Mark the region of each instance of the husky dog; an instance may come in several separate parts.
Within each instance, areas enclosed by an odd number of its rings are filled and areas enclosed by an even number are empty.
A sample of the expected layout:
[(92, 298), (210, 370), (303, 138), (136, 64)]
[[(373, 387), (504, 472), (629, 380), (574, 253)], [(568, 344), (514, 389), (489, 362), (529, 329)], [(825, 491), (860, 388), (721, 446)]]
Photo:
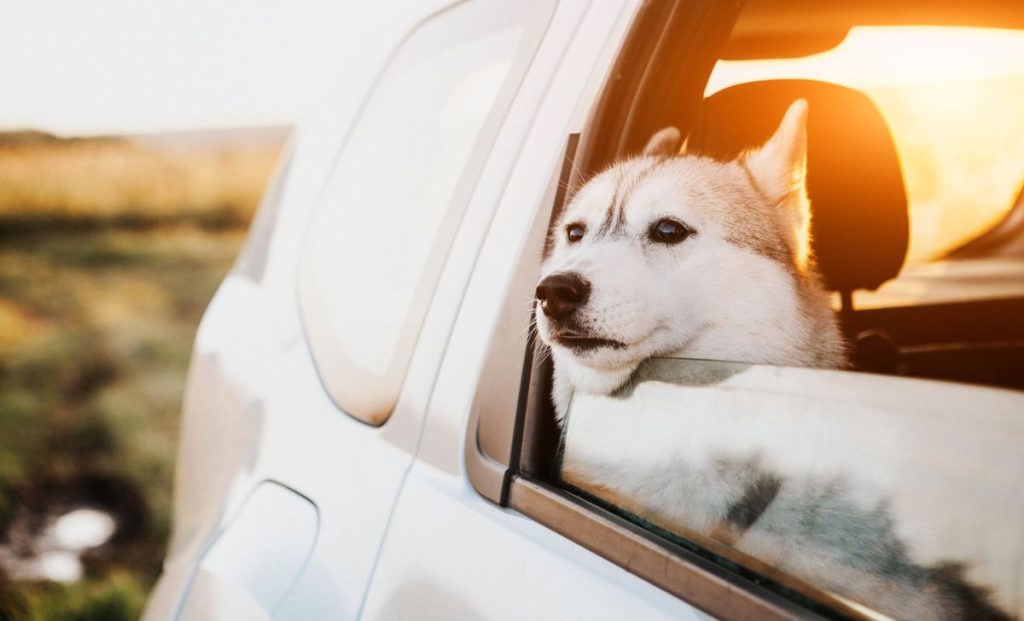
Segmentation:
[(607, 394), (622, 386), (642, 361), (655, 355), (820, 367), (845, 366), (844, 343), (809, 251), (809, 206), (805, 190), (807, 102), (799, 100), (790, 107), (775, 134), (763, 146), (727, 163), (694, 156), (677, 156), (682, 138), (675, 128), (664, 129), (652, 138), (641, 156), (618, 162), (583, 185), (559, 217), (536, 291), (537, 325), (541, 338), (551, 348), (555, 369), (555, 400), (560, 416), (572, 391)]
[[(1010, 619), (989, 602), (987, 592), (964, 581), (965, 566), (915, 561), (896, 528), (885, 497), (837, 476), (821, 477), (816, 446), (800, 445), (800, 422), (738, 430), (719, 424), (723, 413), (699, 410), (624, 412), (584, 406), (566, 419), (571, 394), (621, 396), (645, 378), (641, 363), (652, 357), (694, 358), (830, 368), (846, 367), (843, 339), (809, 251), (809, 206), (805, 189), (807, 103), (801, 100), (790, 106), (775, 134), (762, 146), (727, 162), (679, 154), (681, 134), (671, 127), (653, 136), (641, 156), (616, 163), (581, 186), (555, 224), (536, 293), (538, 333), (551, 350), (554, 366), (553, 402), (565, 432), (562, 478), (670, 531), (713, 539), (831, 591), (904, 619)], [(800, 463), (782, 470), (778, 463)]]

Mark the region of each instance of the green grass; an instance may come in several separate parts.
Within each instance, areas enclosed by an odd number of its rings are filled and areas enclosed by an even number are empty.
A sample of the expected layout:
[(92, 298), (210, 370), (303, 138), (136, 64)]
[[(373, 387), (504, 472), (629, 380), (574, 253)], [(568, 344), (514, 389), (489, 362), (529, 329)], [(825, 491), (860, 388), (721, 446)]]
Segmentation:
[(172, 475), (183, 386), (194, 334), (203, 310), (233, 261), (244, 237), (243, 229), (210, 229), (190, 225), (131, 230), (114, 228), (44, 231), (0, 238), (0, 537), (20, 514), (44, 506), (47, 493), (75, 494), (90, 485), (125, 494), (138, 522), (110, 554), (85, 559), (86, 580), (70, 585), (10, 582), (0, 569), (0, 619), (137, 619), (145, 595), (158, 573), (168, 535)]
[(170, 528), (171, 488), (182, 394), (194, 335), (202, 313), (234, 259), (278, 153), (279, 146), (221, 147), (197, 142), (192, 150), (123, 138), (64, 139), (36, 132), (0, 133), (0, 545), (26, 541), (44, 517), (79, 504), (98, 504), (126, 518), (110, 543), (83, 556), (84, 580), (69, 584), (12, 580), (0, 565), (0, 619), (116, 621), (138, 618), (147, 594), (159, 572)]
[[(0, 609), (0, 619), (22, 619), (30, 621), (116, 621), (137, 619), (142, 609), (147, 585), (136, 575), (123, 571), (114, 571), (102, 578), (85, 580), (66, 587), (54, 585), (39, 585), (31, 589), (16, 589), (6, 593), (8, 604), (7, 610)], [(0, 586), (0, 599), (6, 595)]]

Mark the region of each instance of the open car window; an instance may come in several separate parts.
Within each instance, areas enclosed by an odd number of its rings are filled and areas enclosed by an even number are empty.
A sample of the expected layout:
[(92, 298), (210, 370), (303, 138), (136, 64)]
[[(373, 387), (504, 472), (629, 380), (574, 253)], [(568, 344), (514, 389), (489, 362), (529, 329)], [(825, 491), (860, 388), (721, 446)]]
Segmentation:
[[(1013, 92), (1024, 71), (1024, 57), (1006, 52), (996, 75), (983, 72), (942, 89), (898, 80), (880, 90), (843, 77), (843, 71), (783, 71), (840, 46), (860, 26), (908, 32), (924, 24), (931, 36), (961, 36), (961, 22), (981, 37), (1018, 42), (1024, 14), (1010, 2), (977, 14), (961, 8), (913, 3), (903, 11), (877, 1), (855, 11), (837, 4), (749, 2), (718, 39), (716, 19), (679, 20), (672, 36), (648, 31), (650, 39), (676, 41), (678, 54), (627, 46), (608, 86), (578, 144), (570, 137), (560, 185), (571, 189), (555, 201), (535, 290), (533, 336), (521, 374), (506, 372), (524, 353), (496, 337), (491, 357), (506, 355), (493, 375), (522, 387), (514, 426), (502, 437), (486, 417), (475, 445), (505, 470), (495, 497), (717, 616), (725, 618), (789, 618), (812, 614), (842, 618), (1011, 619), (1024, 615), (1023, 496), (1014, 486), (1024, 475), (1024, 275), (1011, 255), (1020, 240), (1014, 212), (1024, 167), (1019, 145), (997, 130), (963, 138), (977, 145), (957, 154), (955, 130), (942, 134), (915, 105), (970, 119), (1008, 102), (989, 97), (990, 77)], [(858, 71), (874, 76), (890, 57), (866, 54)], [(965, 184), (986, 185), (994, 198), (964, 201)], [(483, 416), (512, 409), (491, 406), (484, 395), (475, 406)], [(1010, 32), (975, 27), (995, 25), (1018, 28)], [(952, 99), (927, 100), (941, 90)], [(632, 92), (622, 87), (641, 73)], [(795, 205), (782, 216), (769, 209)]]

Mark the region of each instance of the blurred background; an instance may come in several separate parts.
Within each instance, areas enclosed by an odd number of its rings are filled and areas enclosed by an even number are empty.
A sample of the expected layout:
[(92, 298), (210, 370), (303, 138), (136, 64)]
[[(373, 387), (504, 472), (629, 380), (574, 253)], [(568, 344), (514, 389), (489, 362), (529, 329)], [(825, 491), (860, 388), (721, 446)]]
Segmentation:
[(330, 85), (330, 68), (360, 36), (327, 2), (152, 2), (102, 0), (3, 4), (0, 13), (5, 32), (0, 41), (0, 317), (0, 619), (92, 619), (108, 621), (137, 618), (162, 560), (170, 522), (171, 484), (182, 392), (194, 334), (204, 309), (234, 259), (289, 131)]
[[(169, 533), (172, 479), (182, 393), (194, 335), (203, 311), (233, 262), (289, 132), (333, 90), (367, 88), (377, 71), (370, 63), (346, 68), (349, 83), (335, 83), (339, 68), (384, 28), (407, 29), (400, 19), (371, 23), (359, 17), (358, 4), (325, 0), (175, 0), (41, 0), (0, 3), (0, 210), (0, 619), (135, 620), (160, 567)], [(732, 84), (772, 77), (824, 78), (864, 90), (880, 105), (896, 136), (912, 206), (912, 261), (924, 262), (985, 231), (1008, 212), (1021, 188), (1024, 80), (1016, 73), (1024, 42), (1018, 33), (940, 32), (932, 28), (855, 31), (838, 49), (811, 58), (720, 62), (711, 77), (708, 94)], [(386, 0), (394, 16), (408, 12), (400, 0)]]

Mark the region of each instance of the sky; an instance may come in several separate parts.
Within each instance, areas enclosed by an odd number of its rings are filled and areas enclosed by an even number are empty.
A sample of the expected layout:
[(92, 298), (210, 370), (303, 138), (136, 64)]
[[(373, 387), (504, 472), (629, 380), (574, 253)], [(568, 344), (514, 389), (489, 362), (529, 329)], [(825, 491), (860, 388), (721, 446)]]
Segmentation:
[(291, 124), (305, 116), (331, 83), (331, 68), (351, 55), (360, 38), (369, 35), (349, 14), (357, 4), (322, 0), (166, 0), (158, 2), (143, 0), (3, 0), (0, 4), (0, 21), (4, 26), (0, 44), (0, 131), (31, 128), (71, 135), (152, 132), (214, 127)]
[[(0, 22), (5, 28), (0, 40), (0, 131), (31, 128), (71, 135), (154, 132), (294, 123), (314, 111), (328, 89), (337, 82), (339, 63), (366, 56), (367, 40), (399, 21), (367, 15), (392, 12), (407, 20), (410, 13), (423, 12), (430, 1), (371, 0), (0, 0)], [(825, 58), (836, 54), (816, 55), (798, 63), (789, 61), (786, 69), (814, 78), (824, 66), (832, 76), (845, 66), (846, 82), (856, 85), (936, 77), (934, 73), (972, 72), (980, 66), (999, 74), (1024, 54), (1024, 38), (1018, 32), (986, 33), (964, 29), (955, 40), (931, 41), (944, 34), (923, 28), (912, 37), (903, 29), (878, 29), (859, 38), (855, 32), (837, 52), (850, 58)], [(752, 63), (725, 63), (715, 71), (709, 93), (727, 84), (776, 71), (771, 61)], [(884, 57), (884, 62), (864, 62), (863, 49)]]

